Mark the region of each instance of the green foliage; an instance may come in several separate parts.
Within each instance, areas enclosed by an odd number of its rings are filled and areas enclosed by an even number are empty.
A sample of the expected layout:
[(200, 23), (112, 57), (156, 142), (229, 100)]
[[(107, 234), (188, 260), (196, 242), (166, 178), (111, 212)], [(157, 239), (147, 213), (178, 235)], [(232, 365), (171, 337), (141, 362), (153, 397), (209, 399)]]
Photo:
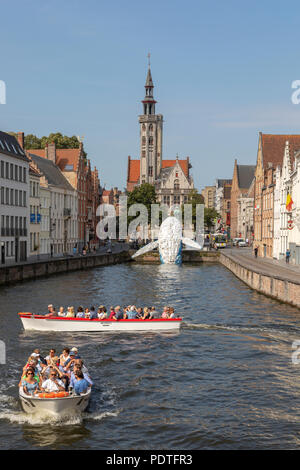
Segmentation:
[[(194, 225), (195, 227), (196, 223), (196, 208), (197, 204), (204, 204), (204, 199), (202, 195), (198, 193), (198, 190), (196, 189), (192, 189), (194, 190), (191, 190), (188, 196), (188, 200), (186, 204), (191, 204), (192, 206), (192, 222)], [(183, 219), (181, 220), (184, 220), (184, 204), (181, 209), (182, 209), (182, 215)]]
[[(147, 207), (148, 213), (148, 223), (151, 219), (151, 204), (156, 203), (156, 198), (155, 187), (147, 182), (143, 184), (135, 187), (132, 192), (128, 193), (128, 210), (131, 205), (136, 204), (142, 204)], [(135, 219), (135, 217), (128, 217), (128, 223)]]
[[(70, 137), (63, 135), (59, 132), (55, 133), (50, 133), (48, 137), (44, 136), (40, 138), (32, 134), (29, 134), (24, 137), (24, 143), (25, 149), (44, 149), (46, 145), (50, 143), (55, 142), (56, 148), (58, 149), (73, 148), (79, 148), (79, 142), (76, 136), (74, 135)], [(17, 138), (17, 133), (13, 132), (9, 133)]]
[(220, 218), (220, 214), (213, 208), (205, 208), (204, 211), (204, 222), (205, 224), (208, 228), (209, 230), (214, 224), (214, 222), (216, 218)]

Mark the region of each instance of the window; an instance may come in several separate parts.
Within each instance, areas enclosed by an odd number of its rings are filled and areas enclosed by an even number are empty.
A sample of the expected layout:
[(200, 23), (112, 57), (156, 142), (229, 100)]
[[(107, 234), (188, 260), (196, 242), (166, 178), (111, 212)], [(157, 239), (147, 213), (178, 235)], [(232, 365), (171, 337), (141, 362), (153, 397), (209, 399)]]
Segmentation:
[(174, 188), (175, 190), (179, 190), (180, 188), (180, 184), (178, 179), (175, 179), (174, 182)]
[(151, 166), (149, 166), (149, 176), (151, 176), (152, 178), (153, 174), (153, 167)]
[(4, 161), (1, 161), (1, 178), (4, 178)]

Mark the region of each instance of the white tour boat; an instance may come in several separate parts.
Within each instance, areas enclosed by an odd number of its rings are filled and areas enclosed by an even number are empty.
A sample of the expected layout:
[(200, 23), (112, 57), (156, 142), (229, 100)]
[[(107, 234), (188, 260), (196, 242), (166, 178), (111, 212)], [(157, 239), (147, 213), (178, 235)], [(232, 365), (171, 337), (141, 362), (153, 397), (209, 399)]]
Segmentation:
[(119, 331), (123, 332), (136, 331), (155, 331), (179, 329), (182, 321), (182, 318), (166, 319), (162, 318), (147, 320), (136, 319), (110, 320), (106, 319), (104, 320), (67, 317), (48, 317), (44, 315), (36, 315), (29, 312), (23, 312), (18, 314), (25, 330), (54, 331), (66, 332), (69, 331), (85, 332), (112, 331), (116, 332)]
[(66, 392), (50, 393), (40, 393), (36, 395), (28, 395), (23, 391), (23, 387), (19, 387), (19, 397), (23, 410), (27, 413), (37, 413), (41, 411), (56, 415), (72, 414), (84, 411), (88, 406), (91, 393), (90, 387), (85, 394), (77, 395), (71, 395)]

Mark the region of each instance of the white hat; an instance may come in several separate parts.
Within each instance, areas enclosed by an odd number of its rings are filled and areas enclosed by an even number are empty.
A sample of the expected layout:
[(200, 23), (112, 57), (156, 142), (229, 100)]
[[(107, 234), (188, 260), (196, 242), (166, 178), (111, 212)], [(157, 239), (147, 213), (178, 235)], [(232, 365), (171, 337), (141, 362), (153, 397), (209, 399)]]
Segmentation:
[(39, 354), (37, 353), (32, 353), (31, 356), (34, 357), (39, 357)]
[(71, 351), (76, 352), (78, 352), (78, 349), (75, 347), (74, 346), (71, 350)]

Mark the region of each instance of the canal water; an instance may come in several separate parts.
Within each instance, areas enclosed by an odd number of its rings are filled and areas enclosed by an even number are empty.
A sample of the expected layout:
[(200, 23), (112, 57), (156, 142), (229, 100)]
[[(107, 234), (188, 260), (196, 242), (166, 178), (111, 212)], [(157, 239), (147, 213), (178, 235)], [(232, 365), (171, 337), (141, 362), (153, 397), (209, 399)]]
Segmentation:
[[(170, 266), (125, 264), (91, 270), (76, 272), (0, 288), (0, 339), (6, 341), (7, 365), (0, 365), (0, 449), (7, 449), (208, 449), (294, 449), (300, 447), (300, 366), (292, 362), (292, 342), (300, 339), (300, 313), (298, 309), (283, 304), (252, 291), (219, 264), (195, 266), (190, 265)], [(64, 346), (77, 346), (88, 367), (94, 381), (93, 392), (89, 408), (83, 415), (70, 417), (62, 421), (44, 415), (30, 416), (22, 413), (18, 400), (17, 386), (21, 369), (30, 353), (38, 346), (45, 355), (53, 347), (60, 353)], [(58, 306), (122, 305), (155, 306), (160, 309), (165, 305), (172, 305), (184, 321), (179, 333), (112, 333), (84, 334), (24, 332), (17, 316), (18, 311), (44, 312), (50, 302)]]

